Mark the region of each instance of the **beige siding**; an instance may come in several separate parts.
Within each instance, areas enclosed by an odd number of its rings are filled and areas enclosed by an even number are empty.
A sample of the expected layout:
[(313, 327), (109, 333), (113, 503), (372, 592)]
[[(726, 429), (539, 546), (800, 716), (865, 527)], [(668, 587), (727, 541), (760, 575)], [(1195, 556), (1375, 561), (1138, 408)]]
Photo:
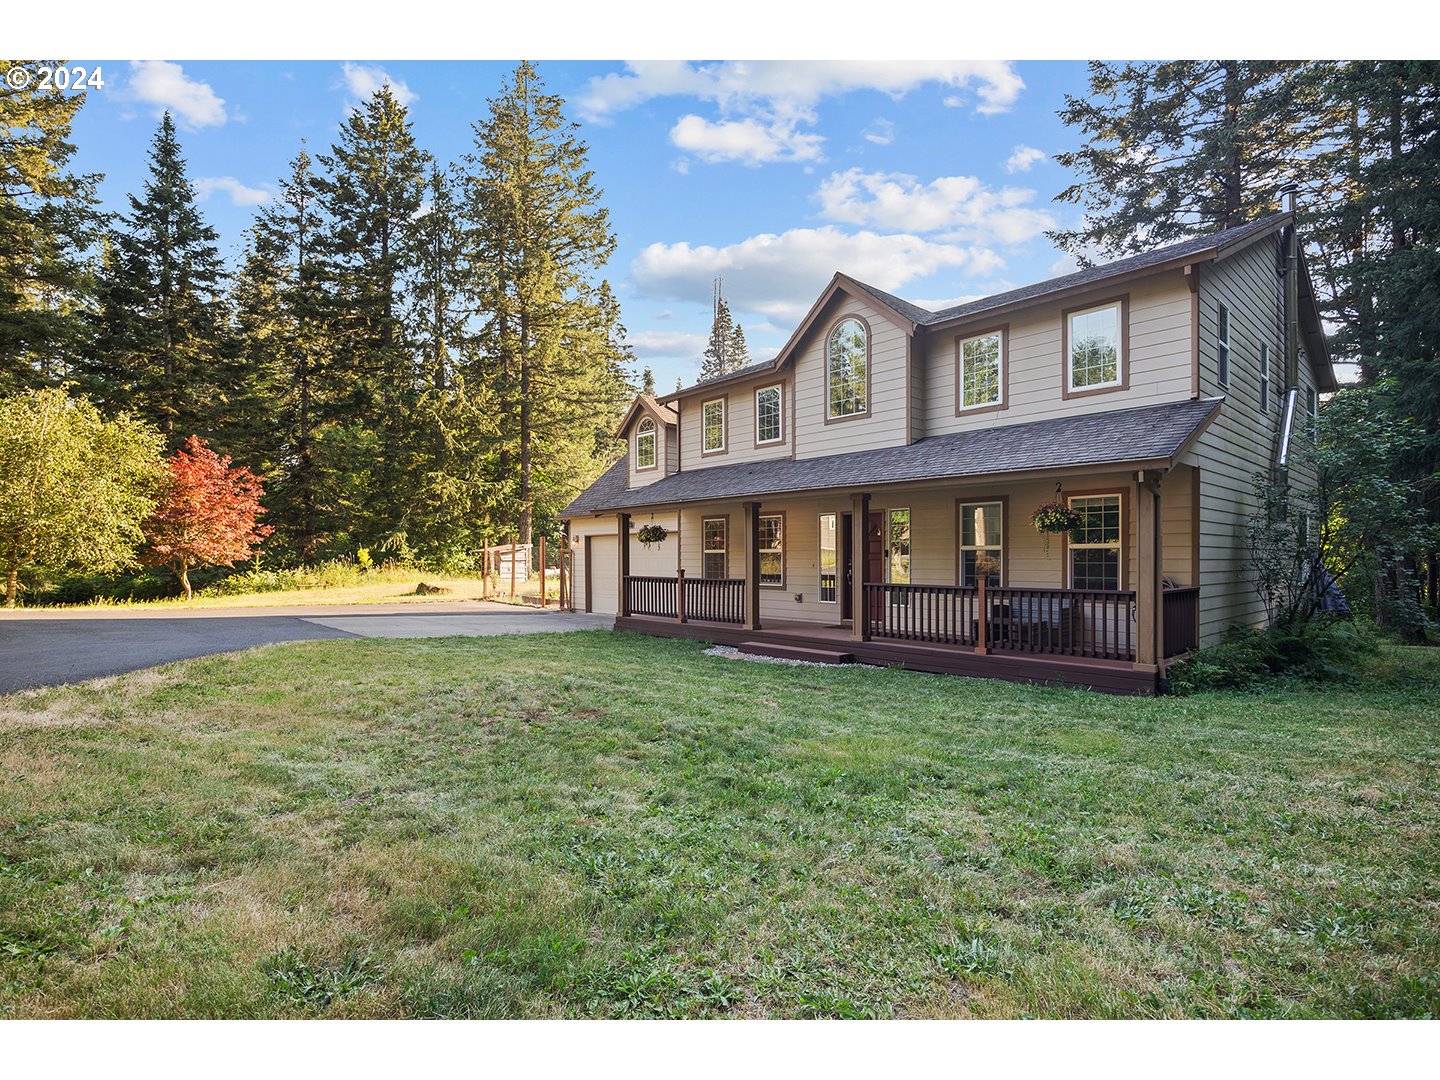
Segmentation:
[[(618, 606), (618, 549), (615, 541), (617, 521), (615, 516), (578, 518), (570, 526), (574, 560), (575, 603), (577, 608), (584, 608), (588, 578), (593, 611), (614, 614)], [(633, 517), (629, 538), (631, 574), (637, 576), (674, 576), (679, 562), (681, 543), (679, 514), (672, 512), (651, 514), (647, 512)], [(670, 533), (663, 542), (646, 548), (635, 538), (639, 528), (653, 523), (666, 527)], [(595, 556), (595, 566), (588, 565), (586, 559), (586, 537), (591, 537), (590, 547)]]
[[(1232, 624), (1257, 625), (1264, 621), (1264, 610), (1248, 570), (1246, 548), (1248, 521), (1255, 509), (1254, 474), (1269, 470), (1275, 449), (1283, 381), (1283, 286), (1276, 272), (1279, 238), (1269, 238), (1199, 271), (1201, 394), (1226, 397), (1218, 418), (1195, 445), (1187, 460), (1201, 469), (1200, 574), (1202, 593), (1202, 644), (1212, 644)], [(1230, 386), (1219, 385), (1217, 349), (1219, 303), (1229, 307), (1231, 330)], [(1262, 342), (1271, 348), (1272, 402), (1267, 414), (1259, 413), (1259, 355)], [(1314, 381), (1302, 357), (1300, 410), (1303, 415), (1306, 391)]]
[(647, 486), (674, 472), (677, 460), (677, 443), (675, 429), (659, 422), (656, 423), (656, 469), (637, 470), (636, 438), (638, 425), (647, 414), (643, 412), (637, 416), (628, 433), (627, 457), (629, 474), (628, 481), (630, 488)]
[[(841, 294), (804, 340), (797, 345), (793, 372), (795, 381), (797, 424), (796, 457), (805, 458), (906, 444), (907, 440), (908, 385), (907, 372), (907, 336), (903, 328), (875, 306)], [(858, 315), (870, 325), (870, 394), (868, 414), (827, 424), (825, 341), (833, 325), (846, 315)]]
[[(1091, 412), (1146, 405), (1191, 397), (1190, 294), (1182, 273), (1177, 271), (1129, 287), (1129, 389), (1067, 399), (1063, 396), (1065, 369), (1062, 347), (1062, 311), (1091, 302), (1081, 297), (1015, 315), (1008, 320), (1008, 398), (1005, 410), (956, 415), (957, 341), (1006, 320), (980, 320), (959, 330), (932, 331), (923, 344), (926, 393), (923, 428), (926, 437)], [(1104, 300), (1121, 292), (1114, 288), (1092, 295), (1092, 300)]]
[[(680, 464), (686, 470), (746, 462), (790, 457), (793, 430), (792, 395), (787, 376), (783, 381), (782, 402), (784, 417), (782, 442), (756, 447), (755, 442), (755, 395), (758, 389), (780, 382), (773, 374), (762, 378), (719, 387), (714, 394), (700, 394), (672, 404), (680, 411)], [(703, 431), (702, 414), (703, 402), (722, 396), (727, 400), (726, 453), (701, 455)]]

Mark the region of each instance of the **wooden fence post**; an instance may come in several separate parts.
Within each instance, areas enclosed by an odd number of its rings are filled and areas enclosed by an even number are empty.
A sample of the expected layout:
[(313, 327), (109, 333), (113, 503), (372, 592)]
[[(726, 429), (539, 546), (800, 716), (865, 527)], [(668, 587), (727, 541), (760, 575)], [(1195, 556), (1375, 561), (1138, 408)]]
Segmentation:
[(539, 540), (539, 548), (538, 559), (540, 571), (540, 594), (542, 611), (547, 607), (547, 571), (545, 554), (546, 550), (546, 538), (542, 535)]
[(987, 641), (988, 631), (988, 608), (986, 598), (986, 578), (989, 576), (976, 573), (977, 587), (977, 630), (975, 652), (982, 655), (990, 653)]
[(677, 568), (677, 601), (676, 605), (677, 609), (677, 620), (680, 624), (686, 622), (685, 601), (685, 571), (681, 568)]

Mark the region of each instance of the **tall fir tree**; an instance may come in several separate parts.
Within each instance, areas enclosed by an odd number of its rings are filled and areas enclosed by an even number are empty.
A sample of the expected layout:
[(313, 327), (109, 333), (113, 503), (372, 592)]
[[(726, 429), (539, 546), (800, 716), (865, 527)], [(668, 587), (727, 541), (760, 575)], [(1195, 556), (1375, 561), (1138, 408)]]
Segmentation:
[(656, 393), (656, 386), (654, 374), (651, 367), (648, 365), (642, 370), (641, 393), (654, 397)]
[(1091, 61), (1088, 96), (1067, 96), (1059, 117), (1082, 137), (1080, 149), (1055, 154), (1055, 160), (1081, 178), (1058, 196), (1058, 200), (1082, 205), (1086, 216), (1079, 227), (1050, 232), (1051, 239), (1086, 265), (1097, 258), (1122, 257), (1201, 233), (1238, 225), (1279, 209), (1279, 188), (1304, 174), (1303, 160), (1315, 144), (1318, 129), (1300, 119), (1320, 98), (1313, 67), (1299, 62), (1222, 60), (1112, 63)]
[(576, 124), (565, 118), (563, 98), (548, 93), (534, 65), (521, 63), (490, 105), (490, 116), (475, 125), (475, 149), (465, 159), (463, 204), (478, 333), (473, 346), (497, 395), (502, 449), (495, 462), (502, 473), (515, 469), (516, 491), (510, 523), (523, 543), (532, 539), (538, 517), (546, 521), (574, 488), (597, 473), (609, 446), (596, 444), (594, 432), (617, 419), (625, 393), (623, 332), (612, 292), (594, 279), (616, 245)]
[(104, 219), (96, 210), (99, 175), (72, 173), (69, 162), (76, 149), (70, 139), (72, 124), (87, 94), (40, 88), (39, 68), (63, 66), (39, 61), (0, 61), (0, 70), (26, 72), (29, 77), (18, 90), (8, 80), (0, 81), (0, 395), (64, 379), (86, 336), (84, 312), (93, 292), (93, 279), (85, 252), (103, 231)]
[(706, 349), (702, 358), (700, 378), (704, 380), (726, 375), (747, 365), (750, 359), (742, 328), (734, 319), (728, 303), (723, 294), (723, 282), (718, 277), (713, 284), (712, 325)]
[(404, 555), (403, 525), (405, 490), (403, 442), (409, 437), (408, 420), (418, 386), (414, 350), (407, 327), (407, 291), (418, 262), (416, 218), (422, 207), (430, 160), (414, 139), (409, 113), (387, 82), (347, 116), (329, 154), (316, 155), (325, 171), (315, 180), (325, 218), (324, 253), (327, 281), (336, 308), (331, 333), (337, 378), (347, 391), (346, 411), (352, 421), (346, 442), (354, 467), (346, 480), (344, 501), (357, 510), (355, 544), (378, 545)]
[(108, 240), (102, 261), (96, 348), (92, 357), (77, 366), (82, 388), (112, 408), (124, 408), (156, 424), (172, 449), (191, 435), (199, 435), (228, 451), (244, 406), (224, 292), (225, 274), (215, 231), (199, 214), (172, 118), (167, 111), (151, 144), (149, 174), (142, 195), (129, 195), (130, 208)]
[(271, 474), (266, 500), (278, 550), (303, 562), (314, 562), (335, 523), (330, 519), (326, 462), (322, 461), (324, 424), (332, 418), (330, 404), (336, 396), (331, 369), (330, 325), (337, 315), (324, 287), (324, 265), (320, 249), (323, 227), (312, 159), (303, 147), (279, 185), (279, 195), (260, 210), (251, 231), (251, 244), (235, 288), (235, 304), (247, 361), (270, 419), (259, 464)]

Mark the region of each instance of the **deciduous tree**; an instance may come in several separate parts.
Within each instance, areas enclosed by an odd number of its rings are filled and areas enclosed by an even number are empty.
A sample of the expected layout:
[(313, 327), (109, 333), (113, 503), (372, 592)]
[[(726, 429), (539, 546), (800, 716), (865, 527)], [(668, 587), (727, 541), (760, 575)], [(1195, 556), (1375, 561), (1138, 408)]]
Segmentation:
[(56, 570), (110, 571), (132, 564), (135, 551), (142, 539), (141, 525), (153, 507), (165, 472), (160, 457), (164, 437), (152, 426), (125, 414), (107, 420), (91, 402), (69, 396), (63, 388), (49, 388), (0, 399), (0, 563), (6, 574), (6, 607), (16, 605), (20, 572), (28, 567)]
[(258, 524), (263, 488), (261, 480), (244, 467), (233, 466), (228, 456), (220, 456), (208, 448), (202, 439), (191, 436), (168, 461), (168, 479), (158, 505), (143, 526), (147, 543), (141, 559), (148, 565), (173, 567), (187, 600), (193, 596), (188, 570), (203, 566), (230, 566), (250, 556), (257, 545), (272, 531), (269, 526)]

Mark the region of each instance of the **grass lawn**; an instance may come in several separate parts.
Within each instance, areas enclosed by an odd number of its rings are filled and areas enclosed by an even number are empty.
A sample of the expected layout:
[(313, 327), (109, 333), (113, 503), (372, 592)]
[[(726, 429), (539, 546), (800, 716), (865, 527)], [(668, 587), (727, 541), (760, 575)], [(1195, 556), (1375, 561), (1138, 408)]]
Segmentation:
[(1390, 650), (1362, 687), (1144, 701), (888, 670), (779, 667), (708, 658), (695, 643), (593, 632), (489, 639), (347, 640), (273, 646), (75, 687), (0, 697), (0, 1016), (910, 1016), (1053, 1017), (1422, 1016), (1440, 1013), (1440, 651)]

